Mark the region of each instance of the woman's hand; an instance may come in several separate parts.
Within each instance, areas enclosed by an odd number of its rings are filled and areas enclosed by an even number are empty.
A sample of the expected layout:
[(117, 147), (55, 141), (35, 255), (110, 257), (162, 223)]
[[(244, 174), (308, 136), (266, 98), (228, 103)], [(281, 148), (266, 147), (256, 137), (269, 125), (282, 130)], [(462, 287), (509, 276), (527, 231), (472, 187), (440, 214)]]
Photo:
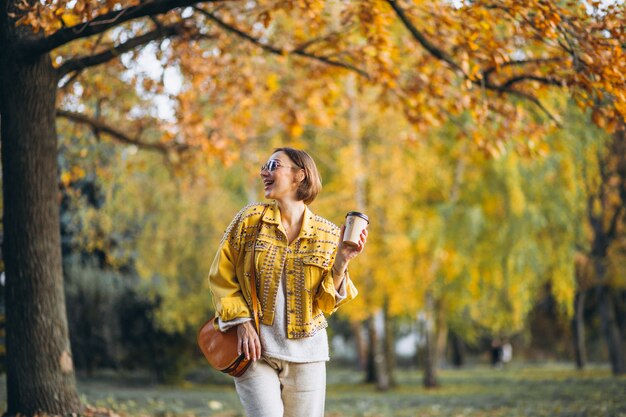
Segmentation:
[(247, 360), (258, 360), (261, 356), (261, 346), (259, 337), (253, 325), (254, 321), (247, 321), (237, 326), (238, 344), (238, 355), (244, 353)]
[[(368, 232), (366, 228), (361, 232), (359, 241), (358, 246), (346, 245), (340, 240), (338, 247), (334, 265), (334, 269), (339, 273), (344, 274), (348, 264), (350, 260), (351, 260), (363, 251), (366, 243)], [(343, 236), (345, 229), (345, 223), (341, 229), (340, 236)]]

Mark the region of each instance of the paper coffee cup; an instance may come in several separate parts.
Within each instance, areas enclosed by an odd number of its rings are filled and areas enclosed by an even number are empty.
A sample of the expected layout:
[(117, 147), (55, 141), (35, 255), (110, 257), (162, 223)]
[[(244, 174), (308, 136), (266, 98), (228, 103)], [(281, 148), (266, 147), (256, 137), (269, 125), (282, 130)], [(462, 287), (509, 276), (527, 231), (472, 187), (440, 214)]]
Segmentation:
[(346, 223), (344, 233), (342, 239), (344, 244), (346, 244), (354, 246), (358, 246), (360, 239), (360, 235), (363, 230), (367, 227), (369, 223), (368, 216), (362, 213), (353, 211), (347, 213), (346, 218)]

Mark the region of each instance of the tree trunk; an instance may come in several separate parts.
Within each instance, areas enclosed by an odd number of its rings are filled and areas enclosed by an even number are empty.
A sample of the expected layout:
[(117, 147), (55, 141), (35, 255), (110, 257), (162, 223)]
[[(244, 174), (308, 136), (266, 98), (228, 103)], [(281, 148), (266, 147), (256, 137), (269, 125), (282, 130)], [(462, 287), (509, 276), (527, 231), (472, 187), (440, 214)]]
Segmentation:
[(602, 320), (602, 328), (606, 339), (612, 371), (613, 375), (617, 376), (625, 373), (624, 354), (623, 345), (615, 314), (615, 307), (612, 295), (608, 286), (601, 286), (599, 299), (600, 313)]
[(395, 333), (394, 328), (393, 321), (388, 312), (388, 301), (385, 304), (385, 347), (386, 365), (389, 376), (389, 381), (390, 387), (394, 387), (396, 384), (395, 376), (394, 372), (396, 367), (395, 340)]
[[(431, 289), (428, 289), (425, 294), (425, 305), (424, 309), (425, 323), (425, 345), (423, 384), (427, 388), (432, 388), (438, 386), (436, 371), (438, 364), (438, 348), (440, 344), (445, 345), (445, 339), (441, 342), (438, 337), (441, 333), (438, 332), (438, 327), (446, 323), (441, 317), (441, 308), (436, 308), (434, 296)], [(460, 157), (457, 161), (455, 168), (454, 179), (448, 198), (448, 207), (447, 214), (444, 215), (443, 224), (446, 224), (452, 210), (459, 198), (465, 170), (466, 162), (464, 158)], [(435, 249), (432, 262), (429, 268), (429, 276), (436, 280), (442, 262), (441, 251), (444, 246), (445, 238), (443, 231), (439, 233), (438, 241), (435, 245)], [(447, 334), (447, 327), (444, 332)]]
[[(626, 373), (626, 367), (624, 355), (624, 345), (616, 316), (616, 311), (611, 289), (610, 285), (601, 285), (599, 301), (600, 303), (600, 314), (602, 321), (602, 327), (607, 343), (612, 370), (613, 374), (617, 376)], [(613, 133), (609, 158), (615, 158), (610, 165), (614, 170), (620, 181), (619, 193), (621, 201), (621, 211), (618, 211), (621, 223), (624, 221), (624, 212), (623, 208), (626, 204), (626, 128), (622, 122), (617, 130)], [(606, 272), (605, 266), (608, 256), (608, 243), (601, 252), (602, 257), (596, 259), (596, 271), (602, 271), (597, 277), (600, 282), (604, 284)], [(615, 228), (611, 232), (612, 240), (616, 239)]]
[[(599, 295), (599, 310), (601, 320), (601, 324), (607, 345), (613, 375), (617, 376), (626, 373), (624, 361), (623, 345), (620, 332), (618, 328), (615, 313), (615, 308), (611, 294), (610, 289), (607, 285), (601, 285), (598, 287)], [(606, 270), (605, 266), (607, 255), (605, 251), (594, 257), (594, 267), (597, 280), (602, 283), (606, 281)], [(596, 237), (596, 241), (601, 240)]]
[[(602, 328), (606, 341), (613, 374), (617, 376), (626, 373), (623, 342), (616, 318), (615, 306), (610, 287), (606, 282), (607, 274), (608, 251), (610, 246), (617, 238), (621, 237), (619, 225), (624, 221), (624, 206), (626, 206), (626, 131), (623, 123), (618, 130), (614, 133), (606, 155), (599, 168), (602, 180), (598, 194), (595, 201), (599, 201), (603, 210), (599, 215), (592, 210), (594, 199), (588, 201), (587, 215), (594, 234), (591, 253), (596, 280), (600, 283), (598, 287), (599, 295), (599, 310)], [(616, 207), (609, 202), (617, 190), (622, 204)], [(610, 218), (609, 227), (607, 229), (605, 218)], [(615, 188), (615, 183), (619, 184), (619, 188)]]
[(358, 320), (350, 320), (350, 326), (354, 335), (354, 340), (356, 347), (356, 353), (357, 361), (356, 365), (358, 370), (361, 371), (365, 370), (367, 363), (367, 357), (369, 349), (369, 346), (367, 342), (367, 338), (366, 331), (362, 322)]
[(575, 298), (574, 315), (572, 319), (572, 328), (574, 347), (575, 358), (577, 369), (581, 370), (585, 367), (587, 359), (585, 341), (585, 334), (584, 311), (585, 307), (586, 291), (582, 290), (577, 292)]
[(435, 331), (434, 308), (434, 303), (432, 294), (429, 291), (426, 295), (425, 340), (424, 369), (423, 376), (423, 383), (426, 388), (433, 388), (438, 386), (436, 371), (437, 365), (437, 343)]
[(449, 334), (450, 340), (452, 364), (456, 367), (459, 368), (463, 366), (465, 361), (465, 348), (463, 340), (456, 332), (451, 331)]
[(388, 359), (386, 354), (384, 329), (385, 325), (385, 314), (383, 309), (379, 309), (371, 316), (369, 330), (371, 343), (370, 350), (371, 348), (375, 374), (376, 386), (379, 391), (387, 391), (390, 387), (390, 375), (388, 367)]
[[(9, 49), (15, 42), (6, 26), (0, 32), (0, 101), (3, 194), (3, 221), (4, 233), (3, 250), (6, 272), (7, 415), (44, 413), (65, 415), (80, 412), (81, 408), (75, 385), (75, 378), (67, 326), (61, 261), (57, 167), (57, 146), (55, 126), (55, 105), (57, 81), (49, 56), (31, 57), (28, 61)], [(0, 24), (5, 25), (6, 21), (0, 15)]]
[(366, 359), (367, 358), (365, 369), (365, 383), (376, 383), (377, 379), (376, 367), (375, 362), (375, 347), (377, 343), (376, 338), (376, 332), (371, 330), (372, 322), (374, 319), (372, 315), (371, 317), (367, 319), (367, 335), (369, 340)]
[(435, 312), (436, 316), (436, 325), (435, 329), (436, 339), (436, 350), (435, 354), (436, 360), (436, 366), (439, 368), (445, 367), (447, 364), (447, 359), (445, 353), (447, 348), (448, 332), (448, 327), (447, 323), (444, 319), (444, 315), (442, 311), (438, 308)]
[[(617, 376), (626, 373), (624, 361), (623, 345), (620, 332), (617, 323), (615, 315), (615, 308), (610, 289), (607, 285), (601, 285), (598, 287), (599, 295), (599, 311), (601, 319), (601, 324), (607, 345), (613, 375)], [(599, 282), (605, 282), (606, 278), (606, 269), (605, 265), (607, 256), (606, 251), (602, 252), (597, 252), (594, 258), (594, 266), (596, 277)], [(596, 237), (596, 241), (601, 240)], [(599, 243), (596, 247), (600, 247)], [(602, 255), (598, 257), (598, 253)], [(609, 247), (607, 245), (602, 247)]]
[(357, 369), (362, 371), (366, 369), (368, 361), (368, 357), (369, 347), (367, 340), (366, 333), (363, 323), (360, 321), (351, 321), (351, 325), (354, 335), (357, 353)]

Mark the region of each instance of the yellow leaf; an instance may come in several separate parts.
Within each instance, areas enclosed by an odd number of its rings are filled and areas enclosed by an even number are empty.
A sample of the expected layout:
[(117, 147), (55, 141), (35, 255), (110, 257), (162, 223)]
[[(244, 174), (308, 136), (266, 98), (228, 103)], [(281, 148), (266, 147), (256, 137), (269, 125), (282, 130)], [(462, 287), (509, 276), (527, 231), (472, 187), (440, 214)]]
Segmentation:
[(274, 72), (267, 77), (266, 82), (267, 89), (272, 93), (278, 90), (279, 86), (279, 77)]
[(72, 178), (71, 174), (68, 172), (63, 172), (61, 176), (61, 181), (65, 187), (69, 186), (70, 183)]
[(81, 167), (79, 166), (73, 166), (71, 169), (71, 175), (72, 179), (78, 179), (83, 178), (86, 174), (85, 170)]
[(303, 127), (299, 124), (296, 123), (289, 126), (289, 132), (291, 136), (295, 138), (300, 137), (303, 132)]

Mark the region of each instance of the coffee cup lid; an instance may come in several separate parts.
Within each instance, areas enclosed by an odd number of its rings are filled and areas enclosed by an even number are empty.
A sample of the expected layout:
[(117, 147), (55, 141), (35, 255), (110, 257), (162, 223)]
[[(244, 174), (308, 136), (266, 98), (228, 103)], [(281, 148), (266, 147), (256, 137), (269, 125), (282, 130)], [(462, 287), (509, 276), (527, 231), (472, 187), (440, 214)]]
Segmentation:
[(352, 216), (356, 216), (361, 218), (367, 221), (368, 225), (369, 223), (369, 221), (368, 216), (363, 213), (355, 211), (352, 211), (347, 213), (346, 217)]

